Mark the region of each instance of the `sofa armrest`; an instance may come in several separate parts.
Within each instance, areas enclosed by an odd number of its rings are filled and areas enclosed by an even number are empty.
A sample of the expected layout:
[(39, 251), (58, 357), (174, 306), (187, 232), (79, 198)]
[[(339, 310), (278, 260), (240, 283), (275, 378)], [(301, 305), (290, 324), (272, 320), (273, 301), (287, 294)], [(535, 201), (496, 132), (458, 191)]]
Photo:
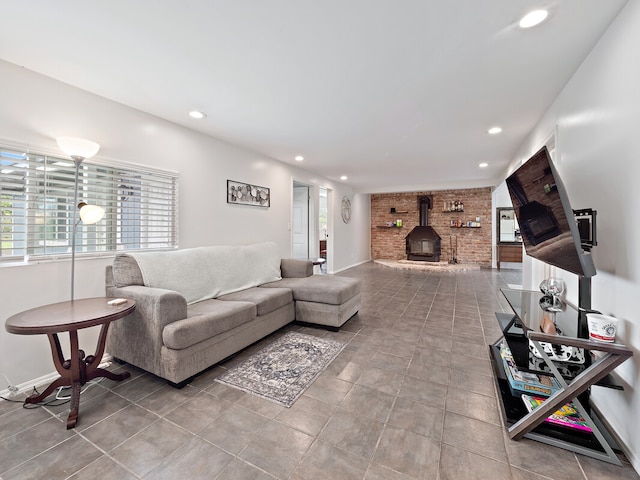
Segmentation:
[(135, 312), (147, 321), (152, 323), (154, 327), (159, 329), (161, 334), (164, 327), (168, 324), (187, 317), (187, 306), (186, 299), (179, 293), (174, 291), (156, 288), (141, 286), (128, 286), (124, 287), (107, 287), (107, 296), (115, 298), (128, 298), (136, 301), (136, 307)]
[(186, 299), (179, 293), (174, 291), (137, 285), (132, 285), (117, 287), (115, 285), (112, 266), (108, 265), (105, 270), (105, 292), (107, 297), (116, 298), (129, 298), (136, 301), (136, 312), (143, 318), (147, 318), (154, 319), (153, 322), (158, 324), (161, 336), (163, 327), (174, 321), (186, 318), (187, 314), (187, 310)]
[(187, 317), (187, 308), (186, 299), (178, 292), (162, 289), (140, 286), (131, 286), (121, 287), (107, 286), (106, 293), (107, 297), (128, 298), (136, 301), (136, 308), (131, 315), (110, 325), (107, 344), (107, 351), (115, 357), (156, 374), (162, 377), (161, 351), (163, 344), (163, 331), (166, 325)]
[(313, 275), (313, 263), (311, 260), (297, 259), (289, 259), (281, 259), (281, 274), (283, 278), (297, 278), (308, 277)]

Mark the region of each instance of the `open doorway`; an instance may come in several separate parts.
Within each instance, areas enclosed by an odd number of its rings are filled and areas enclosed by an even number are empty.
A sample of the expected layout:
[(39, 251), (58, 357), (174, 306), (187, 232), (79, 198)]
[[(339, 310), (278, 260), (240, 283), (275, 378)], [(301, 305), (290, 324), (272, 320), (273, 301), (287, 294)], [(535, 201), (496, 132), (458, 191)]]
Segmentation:
[(292, 220), (291, 224), (292, 258), (303, 259), (311, 259), (314, 264), (314, 273), (325, 273), (329, 271), (328, 264), (330, 257), (331, 242), (329, 240), (329, 234), (331, 223), (328, 217), (331, 193), (328, 189), (298, 182), (293, 179), (292, 186)]

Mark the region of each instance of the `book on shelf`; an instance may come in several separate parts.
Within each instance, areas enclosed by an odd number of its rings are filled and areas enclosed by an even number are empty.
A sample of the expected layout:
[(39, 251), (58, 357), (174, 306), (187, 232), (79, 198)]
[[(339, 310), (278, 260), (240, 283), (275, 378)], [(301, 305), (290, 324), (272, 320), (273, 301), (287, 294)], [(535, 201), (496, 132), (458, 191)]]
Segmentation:
[[(572, 402), (569, 402), (563, 406), (547, 418), (545, 422), (587, 432), (593, 432), (584, 418), (580, 414)], [(527, 409), (530, 413), (543, 403), (547, 399), (543, 398), (524, 394), (520, 395)]]
[(514, 391), (545, 396), (550, 396), (561, 388), (559, 383), (553, 376), (540, 373), (524, 372), (518, 369), (506, 341), (503, 341), (500, 348), (500, 353), (503, 363), (505, 372), (508, 379), (511, 390)]

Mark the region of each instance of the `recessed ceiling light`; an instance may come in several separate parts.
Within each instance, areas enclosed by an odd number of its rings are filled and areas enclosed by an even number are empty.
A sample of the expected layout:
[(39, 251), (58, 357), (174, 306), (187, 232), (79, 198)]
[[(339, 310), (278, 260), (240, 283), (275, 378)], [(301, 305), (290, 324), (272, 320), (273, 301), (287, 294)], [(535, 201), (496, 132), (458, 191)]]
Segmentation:
[(483, 162), (478, 165), (480, 168), (484, 168), (488, 167), (488, 163), (484, 162)]
[(519, 22), (519, 26), (522, 28), (529, 28), (537, 25), (543, 22), (547, 18), (548, 14), (548, 10), (534, 10), (525, 15)]
[(492, 135), (498, 134), (502, 132), (502, 128), (497, 126), (490, 128), (487, 132)]
[(207, 115), (200, 111), (194, 110), (189, 112), (189, 116), (195, 119), (201, 119), (206, 118)]
[(300, 162), (304, 160), (304, 157), (300, 155), (297, 155), (295, 158), (296, 161)]
[(339, 178), (344, 181), (347, 180), (348, 177), (345, 175), (343, 175)]

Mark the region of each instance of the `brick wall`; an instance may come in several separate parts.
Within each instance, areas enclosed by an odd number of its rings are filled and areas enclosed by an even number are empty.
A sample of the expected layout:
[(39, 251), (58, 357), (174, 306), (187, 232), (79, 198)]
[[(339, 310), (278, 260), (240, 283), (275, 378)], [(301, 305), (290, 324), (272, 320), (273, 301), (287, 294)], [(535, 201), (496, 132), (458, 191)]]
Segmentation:
[[(371, 194), (371, 255), (373, 259), (384, 259), (395, 260), (406, 259), (406, 247), (405, 238), (419, 222), (418, 196), (429, 195), (433, 196), (433, 207), (429, 211), (429, 223), (442, 238), (442, 246), (441, 261), (450, 261), (457, 237), (457, 259), (459, 263), (470, 263), (490, 267), (492, 258), (492, 200), (490, 188), (478, 188), (425, 192)], [(463, 201), (464, 212), (442, 212), (446, 202)], [(476, 221), (476, 217), (480, 219), (480, 228), (451, 228), (450, 223)], [(403, 223), (402, 228), (381, 228), (388, 222), (393, 222), (400, 218)], [(389, 213), (393, 207), (397, 213)]]

